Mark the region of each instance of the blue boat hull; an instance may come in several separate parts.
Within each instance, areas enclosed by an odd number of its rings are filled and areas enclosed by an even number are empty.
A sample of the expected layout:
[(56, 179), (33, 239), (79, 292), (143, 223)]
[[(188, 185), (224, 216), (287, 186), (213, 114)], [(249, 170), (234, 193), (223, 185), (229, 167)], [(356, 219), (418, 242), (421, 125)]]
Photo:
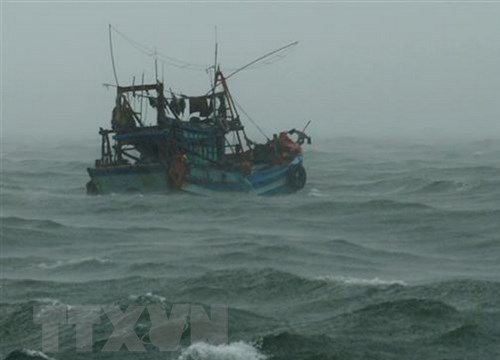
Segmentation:
[[(290, 193), (297, 191), (298, 187), (290, 183), (290, 169), (302, 166), (302, 157), (298, 156), (288, 163), (277, 165), (258, 165), (253, 167), (249, 175), (245, 176), (239, 171), (226, 171), (211, 167), (191, 166), (183, 184), (178, 190), (191, 193), (207, 195), (218, 192), (239, 192), (254, 193), (260, 195), (270, 195)], [(96, 193), (100, 194), (136, 192), (142, 193), (161, 192), (170, 192), (171, 190), (168, 184), (168, 175), (164, 167), (159, 164), (142, 164), (138, 165), (131, 165), (91, 168), (87, 169)]]

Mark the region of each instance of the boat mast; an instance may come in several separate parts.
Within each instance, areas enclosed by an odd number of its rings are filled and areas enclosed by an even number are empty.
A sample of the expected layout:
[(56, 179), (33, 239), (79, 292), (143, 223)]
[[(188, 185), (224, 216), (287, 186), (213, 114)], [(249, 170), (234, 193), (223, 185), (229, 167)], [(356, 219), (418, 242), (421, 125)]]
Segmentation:
[(215, 38), (214, 57), (214, 77), (213, 90), (215, 93), (215, 89), (217, 80), (217, 70), (218, 52), (218, 43), (217, 32), (217, 28), (215, 25)]
[[(141, 92), (140, 97), (141, 97), (140, 102), (140, 116), (142, 122), (143, 118), (143, 106), (144, 92), (141, 88)], [(144, 71), (142, 74), (141, 87), (145, 86), (144, 85)]]
[(218, 52), (217, 29), (217, 28), (215, 25), (215, 41), (214, 62), (214, 75), (212, 91), (212, 109), (215, 122), (217, 118), (215, 101), (216, 97), (215, 95), (217, 84), (217, 74), (218, 68), (217, 70)]
[[(245, 139), (247, 142), (247, 146), (250, 147), (250, 143), (247, 138), (246, 133), (241, 123), (235, 101), (233, 99), (228, 89), (227, 83), (227, 79), (235, 75), (245, 69), (271, 56), (279, 53), (285, 50), (294, 46), (298, 45), (299, 41), (295, 41), (277, 49), (267, 53), (261, 56), (241, 67), (235, 70), (227, 76), (224, 76), (221, 71), (217, 69), (215, 82), (220, 81), (224, 91), (228, 100), (230, 113), (233, 120), (237, 120), (238, 128), (232, 130), (236, 132), (240, 146), (242, 149), (242, 143), (239, 132), (241, 130)], [(267, 135), (251, 120), (257, 127), (262, 134), (268, 139)]]

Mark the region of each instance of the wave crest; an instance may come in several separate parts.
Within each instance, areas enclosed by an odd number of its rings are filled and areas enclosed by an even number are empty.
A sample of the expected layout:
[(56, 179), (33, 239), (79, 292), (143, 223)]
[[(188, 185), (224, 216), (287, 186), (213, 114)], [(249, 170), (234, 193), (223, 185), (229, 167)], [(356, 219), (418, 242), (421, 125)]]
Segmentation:
[(50, 357), (41, 351), (28, 349), (22, 348), (24, 349), (19, 350), (15, 350), (8, 354), (5, 360), (55, 360), (54, 358)]
[(42, 269), (50, 270), (62, 268), (68, 269), (69, 268), (79, 269), (84, 268), (92, 268), (105, 266), (112, 263), (111, 259), (106, 258), (94, 257), (87, 257), (85, 258), (77, 259), (73, 259), (65, 261), (60, 260), (53, 263), (48, 264), (44, 262), (38, 264), (38, 267)]
[(382, 286), (400, 286), (405, 287), (409, 285), (403, 280), (384, 280), (377, 277), (370, 279), (357, 278), (355, 277), (341, 276), (326, 275), (320, 276), (315, 278), (315, 280), (338, 283), (349, 285), (360, 286), (375, 286), (373, 287)]
[(267, 359), (267, 356), (260, 352), (257, 348), (252, 345), (241, 341), (230, 343), (231, 344), (214, 345), (203, 343), (196, 343), (183, 350), (178, 360), (263, 360)]

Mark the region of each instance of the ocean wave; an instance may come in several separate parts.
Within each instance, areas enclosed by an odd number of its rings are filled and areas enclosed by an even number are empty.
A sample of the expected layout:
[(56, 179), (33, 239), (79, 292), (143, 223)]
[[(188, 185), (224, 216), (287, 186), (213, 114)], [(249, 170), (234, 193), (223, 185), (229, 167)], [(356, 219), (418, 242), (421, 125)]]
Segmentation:
[(87, 161), (71, 160), (56, 160), (49, 158), (37, 158), (31, 157), (28, 159), (22, 159), (4, 158), (4, 167), (10, 168), (25, 169), (32, 169), (41, 168), (45, 169), (49, 168), (60, 169), (73, 170), (80, 171), (92, 165), (92, 162)]
[[(39, 299), (35, 299), (31, 302), (35, 304), (32, 309), (34, 318), (40, 318), (45, 314), (46, 314), (51, 311), (49, 307), (59, 306), (69, 308), (71, 308), (71, 306), (63, 302), (58, 299), (52, 298), (37, 298)], [(35, 307), (39, 305), (50, 306), (46, 308), (44, 307), (40, 308), (38, 312), (34, 312)]]
[[(24, 185), (26, 186), (21, 185), (17, 182), (14, 182), (2, 181), (1, 185), (0, 183), (0, 188), (2, 189), (5, 194), (6, 190), (10, 192), (11, 191), (24, 191), (28, 190), (28, 187), (29, 186)], [(30, 190), (33, 188), (31, 187), (29, 189)]]
[[(321, 333), (331, 333), (343, 336), (350, 336), (372, 340), (381, 338), (392, 339), (389, 341), (401, 341), (406, 342), (426, 340), (431, 336), (447, 330), (451, 327), (457, 326), (463, 320), (463, 314), (454, 307), (443, 301), (424, 298), (409, 298), (381, 301), (381, 299), (394, 297), (394, 295), (403, 296), (404, 290), (396, 292), (383, 291), (384, 297), (371, 295), (365, 301), (359, 302), (353, 306), (343, 308), (343, 313), (337, 314), (313, 324), (307, 324), (311, 327), (321, 329)], [(365, 302), (372, 302), (368, 306)]]
[(316, 280), (337, 283), (349, 285), (360, 286), (387, 287), (385, 286), (400, 286), (405, 287), (409, 285), (403, 280), (383, 280), (376, 277), (372, 279), (367, 279), (345, 276), (341, 276), (326, 275), (313, 278)]
[(324, 254), (327, 250), (330, 257), (337, 257), (352, 261), (352, 262), (357, 261), (361, 263), (374, 265), (381, 263), (387, 263), (387, 261), (411, 261), (413, 262), (426, 260), (421, 256), (407, 252), (380, 249), (358, 244), (342, 239), (327, 239), (325, 240), (316, 242), (315, 246), (318, 250), (318, 254)]
[(415, 286), (408, 289), (408, 295), (418, 296), (437, 299), (442, 299), (462, 309), (476, 308), (496, 310), (500, 310), (500, 282), (468, 279), (457, 279)]
[(19, 331), (25, 330), (33, 323), (34, 319), (38, 319), (48, 312), (53, 306), (71, 307), (57, 298), (45, 297), (30, 300), (19, 302), (21, 301), (14, 301), (8, 302), (5, 300), (0, 304), (0, 308), (4, 311), (1, 319), (0, 328), (6, 329), (5, 333), (12, 335)]
[(15, 256), (13, 257), (0, 257), (0, 261), (1, 261), (4, 269), (8, 268), (11, 269), (18, 269), (30, 267), (35, 266), (41, 262), (48, 260), (44, 257), (30, 256)]
[[(234, 264), (238, 265), (245, 262), (254, 264), (257, 263), (267, 264), (267, 261), (272, 261), (279, 257), (285, 263), (303, 263), (319, 257), (324, 257), (325, 253), (317, 249), (312, 249), (303, 244), (297, 244), (285, 243), (286, 239), (283, 242), (280, 236), (278, 238), (279, 243), (260, 245), (257, 243), (247, 243), (248, 246), (244, 246), (240, 247), (238, 242), (231, 243), (226, 245), (218, 245), (218, 250), (216, 254), (211, 255), (209, 262), (215, 264), (219, 263)], [(354, 262), (357, 260), (353, 258), (352, 261)], [(271, 237), (269, 237), (269, 242), (271, 242)]]
[[(429, 195), (478, 194), (484, 192), (495, 194), (499, 194), (500, 175), (491, 176), (489, 175), (481, 176), (477, 174), (465, 176), (459, 176), (432, 174), (427, 177), (419, 177), (419, 174), (385, 174), (383, 179), (379, 179), (372, 181), (354, 182), (350, 181), (338, 183), (334, 183), (332, 186), (334, 190), (349, 193), (372, 195)], [(315, 196), (316, 192), (310, 191), (309, 196)]]
[(249, 292), (256, 296), (259, 291), (267, 292), (269, 296), (273, 295), (278, 296), (287, 296), (291, 292), (297, 292), (308, 287), (316, 287), (321, 285), (308, 279), (289, 273), (269, 268), (265, 269), (257, 270), (238, 269), (213, 271), (200, 276), (182, 281), (183, 287), (191, 291), (196, 288), (205, 289), (210, 288), (229, 289), (233, 292), (241, 291), (240, 296), (245, 292)]
[(3, 226), (13, 227), (20, 228), (34, 228), (49, 229), (62, 228), (66, 226), (55, 221), (49, 220), (34, 219), (11, 216), (9, 217), (1, 217), (0, 220)]
[(457, 309), (450, 305), (442, 301), (426, 299), (412, 298), (408, 299), (404, 299), (389, 301), (368, 305), (358, 310), (354, 311), (354, 314), (363, 314), (363, 317), (372, 316), (388, 318), (394, 316), (407, 316), (419, 318), (431, 318), (434, 320), (455, 315), (459, 313)]
[(171, 228), (167, 227), (155, 226), (132, 226), (128, 227), (125, 227), (121, 229), (115, 228), (115, 230), (123, 230), (127, 232), (137, 232), (142, 234), (147, 233), (155, 233), (159, 232), (162, 233), (174, 232), (176, 231)]
[(60, 180), (63, 178), (75, 177), (75, 173), (69, 173), (61, 171), (37, 171), (36, 169), (32, 171), (25, 171), (21, 170), (13, 171), (4, 171), (4, 175), (7, 180), (12, 179), (20, 180), (21, 179), (25, 179), (30, 180), (35, 179), (39, 181), (44, 180), (48, 181), (54, 179)]
[(494, 335), (483, 329), (478, 323), (464, 323), (438, 336), (432, 343), (436, 345), (456, 346), (488, 347), (488, 345), (493, 345), (498, 346), (499, 337)]
[(167, 299), (161, 295), (155, 294), (152, 292), (147, 292), (146, 294), (140, 295), (132, 295), (134, 294), (129, 295), (129, 300), (133, 302), (133, 303), (142, 304), (165, 304), (167, 301)]
[(313, 188), (309, 191), (308, 196), (309, 196), (321, 198), (325, 197), (329, 197), (330, 195), (326, 193), (325, 193), (320, 190), (316, 188)]
[(479, 327), (475, 324), (464, 324), (445, 333), (440, 336), (435, 342), (443, 344), (444, 343), (456, 345), (463, 342), (467, 340), (476, 340), (479, 334)]
[(399, 174), (385, 174), (383, 179), (378, 179), (370, 181), (353, 182), (351, 181), (334, 184), (334, 186), (337, 190), (341, 190), (365, 194), (387, 194), (410, 193), (419, 189), (428, 184), (427, 180), (415, 177), (407, 176), (402, 176)]
[(161, 261), (163, 262), (149, 262), (133, 263), (128, 266), (129, 272), (136, 273), (143, 276), (150, 275), (156, 275), (167, 274), (173, 272), (177, 272), (181, 269), (189, 269), (189, 273), (202, 273), (207, 271), (206, 267), (200, 265), (188, 264), (173, 264)]
[(232, 270), (213, 271), (204, 275), (180, 281), (175, 288), (175, 294), (176, 298), (213, 303), (225, 302), (235, 306), (245, 306), (249, 304), (263, 302), (268, 305), (273, 302), (288, 303), (295, 301), (309, 301), (315, 296), (319, 296), (328, 285), (323, 282), (315, 281), (277, 270), (268, 270), (252, 271), (236, 269)]
[(385, 199), (381, 199), (379, 200), (372, 200), (367, 202), (363, 202), (359, 204), (354, 203), (355, 205), (359, 205), (361, 209), (362, 208), (369, 210), (389, 210), (393, 211), (410, 210), (435, 210), (435, 208), (429, 205), (423, 203), (417, 202), (402, 202), (393, 200)]
[(340, 214), (345, 215), (353, 212), (357, 213), (361, 212), (392, 211), (405, 211), (418, 210), (422, 211), (437, 210), (433, 207), (424, 203), (414, 202), (403, 202), (386, 199), (375, 199), (377, 200), (344, 202), (338, 201), (322, 201), (303, 203), (296, 206), (296, 212), (300, 214), (308, 214), (309, 216), (318, 215), (323, 215), (327, 212), (331, 214)]
[[(109, 224), (93, 224), (93, 226), (89, 226), (85, 223), (78, 223), (64, 224), (60, 222), (52, 220), (13, 216), (7, 216), (3, 217), (0, 217), (0, 223), (5, 227), (9, 227), (19, 229), (57, 230), (70, 229), (82, 229), (102, 231), (105, 230), (112, 231), (116, 231), (124, 233), (135, 233), (139, 234), (158, 233), (165, 234), (170, 232), (174, 232), (177, 230), (163, 226), (144, 226), (140, 225), (136, 226), (126, 226), (131, 224), (125, 224), (122, 226), (109, 226)], [(118, 203), (114, 211), (127, 213), (127, 209), (119, 209), (119, 205)], [(206, 231), (200, 230), (200, 233), (206, 233)], [(153, 209), (153, 205), (146, 208)], [(131, 204), (130, 209), (135, 208)]]
[(268, 357), (260, 351), (256, 346), (242, 341), (218, 345), (213, 345), (205, 343), (196, 343), (183, 350), (177, 360), (264, 360)]
[[(338, 351), (336, 339), (323, 335), (308, 335), (296, 333), (288, 331), (283, 331), (263, 336), (260, 340), (262, 351), (267, 354), (272, 354), (272, 359), (292, 359), (296, 360), (301, 359), (319, 359), (323, 360), (330, 359), (346, 359), (346, 355), (345, 344), (340, 345), (345, 348), (341, 350), (341, 354), (338, 354)], [(347, 358), (351, 358), (348, 354)], [(359, 358), (367, 358), (365, 356)]]
[(15, 350), (8, 354), (6, 358), (3, 360), (57, 360), (54, 358), (49, 356), (41, 351), (23, 348), (24, 349), (19, 350)]
[(38, 264), (37, 266), (42, 269), (52, 270), (64, 268), (65, 270), (72, 269), (76, 270), (91, 269), (97, 270), (112, 263), (112, 260), (107, 258), (95, 257), (86, 257), (84, 258), (75, 259), (65, 260), (67, 261), (60, 260), (48, 264), (44, 262)]
[(480, 182), (467, 182), (452, 180), (436, 180), (431, 182), (430, 182), (415, 191), (417, 193), (442, 193), (451, 191), (456, 192), (467, 191), (476, 188), (480, 185)]
[(479, 250), (482, 254), (486, 251), (497, 251), (500, 256), (500, 238), (494, 238), (492, 239), (488, 239), (475, 242), (471, 243), (463, 244), (460, 247), (465, 250)]
[(420, 172), (430, 173), (444, 175), (448, 176), (467, 175), (473, 174), (478, 175), (483, 175), (489, 177), (500, 176), (500, 167), (484, 165), (473, 166), (469, 166), (465, 166), (445, 167), (430, 167), (419, 169)]
[(33, 301), (39, 304), (45, 305), (58, 306), (62, 306), (67, 305), (58, 299), (47, 297), (43, 297), (45, 298), (37, 298), (33, 299)]

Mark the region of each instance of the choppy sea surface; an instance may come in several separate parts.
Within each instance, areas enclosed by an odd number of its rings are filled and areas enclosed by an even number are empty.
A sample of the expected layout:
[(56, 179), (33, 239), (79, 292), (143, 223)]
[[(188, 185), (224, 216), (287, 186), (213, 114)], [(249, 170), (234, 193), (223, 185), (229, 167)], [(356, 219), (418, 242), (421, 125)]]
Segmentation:
[[(98, 155), (99, 143), (3, 144), (1, 238), (0, 359), (54, 358), (61, 359), (339, 359), (459, 359), (492, 360), (500, 358), (500, 140), (423, 145), (400, 142), (341, 138), (316, 144), (304, 153), (308, 180), (305, 190), (291, 196), (267, 197), (222, 194), (216, 198), (178, 194), (89, 196), (85, 195), (86, 169)], [(228, 344), (183, 343), (173, 352), (159, 352), (150, 346), (145, 354), (125, 350), (114, 353), (100, 351), (113, 328), (105, 318), (94, 326), (92, 353), (75, 352), (75, 327), (62, 326), (59, 332), (60, 352), (42, 354), (41, 326), (33, 322), (33, 308), (42, 305), (69, 305), (110, 304), (119, 306), (157, 304), (166, 306), (183, 304), (228, 305)], [(136, 333), (143, 336), (150, 321), (145, 313), (136, 324)]]

